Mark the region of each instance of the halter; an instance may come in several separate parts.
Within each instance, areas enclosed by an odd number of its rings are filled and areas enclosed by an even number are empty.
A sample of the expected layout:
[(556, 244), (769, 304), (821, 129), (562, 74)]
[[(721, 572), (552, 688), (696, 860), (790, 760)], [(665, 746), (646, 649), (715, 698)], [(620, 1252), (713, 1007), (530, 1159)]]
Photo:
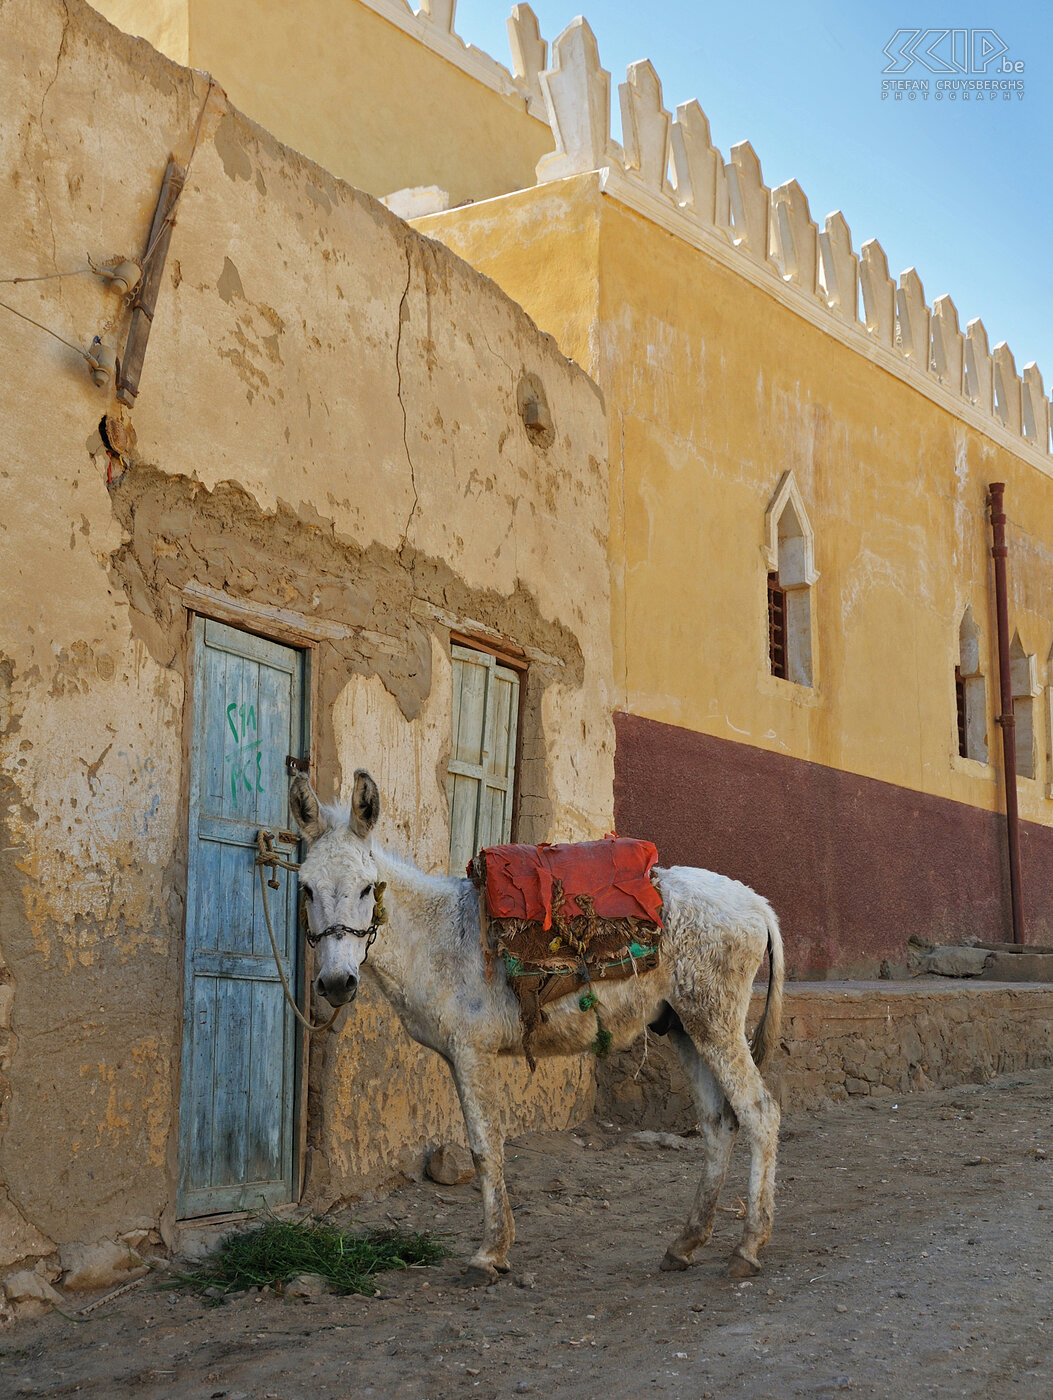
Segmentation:
[(310, 927), (306, 911), (306, 896), (301, 889), (300, 919), (307, 943), (313, 948), (324, 938), (346, 934), (367, 940), (361, 961), (363, 965), (367, 961), (369, 951), (377, 937), (379, 928), (387, 922), (387, 912), (383, 902), (383, 895), (387, 882), (380, 881), (373, 884), (374, 900), (374, 908), (373, 919), (366, 929), (356, 929), (344, 924), (332, 924), (320, 932), (314, 932)]
[[(286, 1001), (299, 1021), (310, 1031), (327, 1030), (332, 1026), (341, 1008), (337, 1007), (328, 1021), (320, 1025), (314, 1025), (297, 1006), (283, 969), (277, 941), (274, 932), (264, 884), (264, 871), (269, 867), (272, 876), (265, 882), (273, 889), (279, 889), (278, 868), (296, 872), (301, 868), (299, 864), (285, 859), (274, 848), (275, 838), (272, 832), (260, 828), (256, 838), (257, 853), (255, 859), (266, 923), (275, 963)], [(314, 933), (310, 928), (306, 912), (306, 899), (304, 891), (300, 891), (300, 921), (307, 942), (313, 949), (323, 937), (347, 933), (367, 940), (361, 962), (365, 963), (380, 926), (387, 922), (387, 912), (383, 904), (383, 894), (387, 882), (374, 882), (374, 914), (370, 924), (365, 930), (357, 930), (345, 925), (331, 925), (320, 933)]]

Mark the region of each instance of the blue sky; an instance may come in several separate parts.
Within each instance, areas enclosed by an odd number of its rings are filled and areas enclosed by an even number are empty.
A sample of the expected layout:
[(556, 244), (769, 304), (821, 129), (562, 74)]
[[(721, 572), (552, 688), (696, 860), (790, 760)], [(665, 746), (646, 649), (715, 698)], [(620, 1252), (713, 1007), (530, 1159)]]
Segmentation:
[[(792, 6), (770, 0), (720, 5), (669, 0), (597, 0), (579, 8), (559, 0), (530, 0), (549, 42), (581, 11), (594, 29), (615, 92), (629, 62), (650, 57), (662, 81), (666, 107), (697, 97), (710, 119), (714, 141), (726, 158), (731, 144), (750, 139), (770, 187), (796, 177), (820, 226), (826, 214), (840, 207), (852, 230), (855, 247), (876, 236), (886, 250), (892, 275), (914, 265), (922, 279), (928, 302), (947, 292), (955, 299), (961, 324), (981, 316), (993, 345), (1006, 339), (1019, 369), (1034, 359), (1042, 370), (1047, 394), (1053, 386), (1053, 10), (1044, 0), (1012, 4), (955, 0), (852, 3), (811, 0)], [(990, 30), (1009, 50), (989, 63), (989, 77), (1005, 63), (1025, 64), (1012, 78), (1024, 82), (1024, 96), (990, 102), (934, 100), (937, 76), (915, 59), (905, 77), (929, 79), (929, 101), (881, 99), (885, 47), (899, 30), (933, 31), (918, 42), (919, 51), (935, 42), (938, 30)], [(461, 36), (508, 64), (505, 0), (458, 0), (456, 29)], [(935, 43), (933, 67), (954, 40)]]

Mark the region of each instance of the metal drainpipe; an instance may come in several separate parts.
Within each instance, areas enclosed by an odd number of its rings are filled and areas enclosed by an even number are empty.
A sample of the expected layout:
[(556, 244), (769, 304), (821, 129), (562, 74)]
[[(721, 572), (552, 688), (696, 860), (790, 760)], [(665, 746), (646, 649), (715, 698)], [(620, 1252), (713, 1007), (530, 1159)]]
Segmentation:
[(1002, 731), (1003, 763), (1005, 788), (1013, 941), (1019, 945), (1025, 942), (1021, 883), (1015, 740), (1015, 721), (1012, 688), (1007, 596), (1007, 549), (1005, 533), (1006, 517), (1003, 507), (1005, 483), (992, 483), (989, 488), (989, 501), (993, 534), (992, 555), (994, 566), (1001, 714), (995, 719)]

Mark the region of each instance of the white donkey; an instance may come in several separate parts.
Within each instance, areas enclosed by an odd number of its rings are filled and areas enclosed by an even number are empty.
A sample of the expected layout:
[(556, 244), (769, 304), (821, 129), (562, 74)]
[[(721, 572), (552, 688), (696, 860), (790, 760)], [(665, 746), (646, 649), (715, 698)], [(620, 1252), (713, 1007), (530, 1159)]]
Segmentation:
[[(366, 771), (356, 770), (350, 811), (322, 806), (305, 776), (294, 776), (290, 792), (291, 811), (309, 848), (298, 877), (307, 902), (309, 936), (319, 955), (315, 988), (334, 1008), (354, 1000), (364, 962), (395, 1009), (410, 1037), (441, 1055), (453, 1074), (482, 1188), (485, 1237), (469, 1264), (469, 1283), (487, 1284), (506, 1271), (515, 1228), (505, 1191), (494, 1057), (524, 1054), (519, 1008), (499, 963), (488, 981), (480, 947), (479, 894), (470, 880), (430, 875), (370, 844), (381, 806), (377, 785)], [(593, 984), (603, 1024), (612, 1033), (612, 1049), (626, 1049), (648, 1024), (671, 1035), (695, 1094), (706, 1155), (701, 1182), (687, 1224), (665, 1252), (662, 1269), (684, 1269), (712, 1231), (717, 1204), (737, 1126), (741, 1125), (751, 1150), (751, 1169), (743, 1234), (728, 1263), (733, 1278), (758, 1272), (758, 1253), (771, 1235), (779, 1110), (757, 1070), (779, 1040), (784, 955), (776, 916), (765, 900), (738, 882), (701, 869), (674, 867), (653, 872), (662, 897), (665, 934), (659, 967), (639, 977)], [(596, 1016), (581, 1012), (575, 993), (551, 1003), (531, 1045), (534, 1055), (581, 1054), (595, 1037)], [(767, 949), (771, 964), (766, 1006), (750, 1047), (745, 1031), (752, 984)], [(377, 882), (385, 881), (388, 921), (377, 930), (373, 920)], [(376, 941), (366, 964), (370, 933)]]

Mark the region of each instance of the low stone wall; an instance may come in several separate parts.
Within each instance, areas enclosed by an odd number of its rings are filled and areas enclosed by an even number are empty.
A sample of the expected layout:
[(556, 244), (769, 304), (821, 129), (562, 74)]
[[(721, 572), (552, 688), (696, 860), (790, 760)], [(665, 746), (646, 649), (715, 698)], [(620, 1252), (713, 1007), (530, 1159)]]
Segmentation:
[[(858, 1096), (886, 1096), (965, 1082), (981, 1082), (1000, 1072), (1053, 1065), (1053, 984), (1021, 985), (919, 979), (911, 982), (789, 983), (786, 988), (781, 1049), (768, 1075), (785, 1109), (812, 1108)], [(628, 1052), (612, 1056), (598, 1068), (597, 1115), (658, 1129), (683, 1132), (693, 1124), (695, 1115), (690, 1092), (672, 1045), (653, 1035)], [(750, 1024), (758, 1018), (763, 1006), (763, 992), (754, 994)]]

